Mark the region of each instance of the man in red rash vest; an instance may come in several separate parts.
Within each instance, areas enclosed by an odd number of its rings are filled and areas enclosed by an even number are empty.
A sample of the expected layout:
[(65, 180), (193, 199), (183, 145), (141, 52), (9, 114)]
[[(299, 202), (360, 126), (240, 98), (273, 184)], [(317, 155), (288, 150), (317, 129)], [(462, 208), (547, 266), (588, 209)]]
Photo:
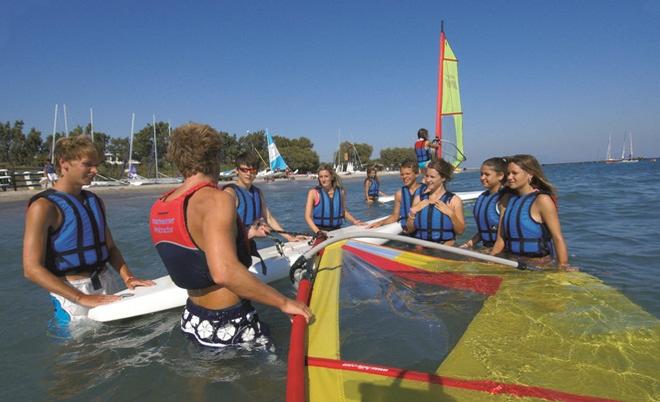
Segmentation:
[(234, 345), (270, 350), (274, 349), (266, 326), (260, 322), (251, 300), (278, 308), (284, 313), (294, 315), (299, 314), (309, 321), (312, 315), (308, 307), (304, 304), (286, 297), (273, 288), (263, 283), (248, 271), (251, 261), (248, 236), (261, 229), (253, 227), (246, 232), (236, 213), (235, 200), (231, 195), (217, 188), (221, 142), (218, 132), (209, 126), (193, 123), (180, 126), (172, 133), (168, 150), (168, 156), (185, 178), (184, 183), (176, 189), (165, 194), (153, 205), (150, 216), (150, 229), (153, 241), (169, 273), (176, 285), (188, 290), (188, 299), (181, 321), (181, 328), (184, 333), (199, 344), (211, 347)]

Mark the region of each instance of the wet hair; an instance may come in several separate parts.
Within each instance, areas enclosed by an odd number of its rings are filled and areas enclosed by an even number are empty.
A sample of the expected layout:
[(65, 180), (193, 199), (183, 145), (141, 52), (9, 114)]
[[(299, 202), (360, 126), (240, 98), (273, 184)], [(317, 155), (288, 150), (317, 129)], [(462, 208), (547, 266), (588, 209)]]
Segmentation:
[(420, 128), (417, 133), (418, 140), (419, 139), (421, 138), (428, 139), (428, 130), (424, 128)]
[(419, 173), (419, 167), (417, 162), (409, 161), (405, 161), (400, 165), (400, 169), (407, 168), (412, 169), (416, 175), (417, 174)]
[(84, 157), (88, 157), (100, 163), (102, 161), (100, 149), (92, 142), (90, 135), (81, 134), (83, 135), (78, 135), (60, 138), (55, 145), (54, 158), (56, 162), (56, 170), (58, 174), (61, 174), (61, 170), (60, 161), (70, 161), (80, 159)]
[(451, 181), (454, 169), (453, 165), (441, 158), (436, 160), (431, 161), (427, 166), (427, 170), (432, 169), (436, 170), (444, 179), (445, 177), (445, 182)]
[[(321, 174), (319, 173), (324, 170), (329, 171), (331, 176), (332, 186), (336, 188), (342, 188), (343, 186), (342, 182), (340, 178), (335, 171), (332, 165), (328, 164), (321, 164), (317, 170), (317, 174)], [(319, 185), (321, 185), (320, 180), (319, 181)]]
[(221, 154), (222, 141), (219, 133), (213, 128), (208, 125), (195, 123), (188, 123), (177, 128), (172, 132), (168, 146), (167, 159), (173, 163), (185, 178), (192, 176), (197, 173), (202, 173), (210, 176), (214, 176), (218, 174)]
[(248, 152), (244, 152), (237, 157), (235, 161), (235, 167), (238, 168), (242, 165), (246, 165), (252, 168), (256, 169), (260, 169), (260, 160), (252, 153)]
[(502, 157), (495, 157), (485, 160), (481, 165), (490, 169), (497, 173), (501, 173), (503, 176), (501, 183), (504, 184), (506, 183), (507, 169), (507, 159)]
[(506, 158), (508, 163), (514, 163), (527, 173), (533, 176), (530, 184), (534, 188), (549, 193), (553, 199), (556, 199), (556, 191), (554, 187), (545, 176), (541, 166), (537, 159), (534, 156), (525, 154), (519, 154)]

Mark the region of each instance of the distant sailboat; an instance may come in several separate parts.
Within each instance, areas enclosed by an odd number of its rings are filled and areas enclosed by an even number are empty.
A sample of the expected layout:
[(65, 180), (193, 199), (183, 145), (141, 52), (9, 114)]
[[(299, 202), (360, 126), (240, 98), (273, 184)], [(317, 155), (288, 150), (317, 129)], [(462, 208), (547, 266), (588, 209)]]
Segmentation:
[(281, 155), (272, 137), (269, 133), (268, 129), (266, 129), (265, 134), (267, 142), (267, 146), (269, 157), (269, 162), (267, 168), (257, 173), (257, 177), (271, 179), (285, 177), (287, 173), (290, 169)]
[(628, 131), (627, 136), (627, 137), (629, 141), (629, 153), (627, 159), (625, 155), (626, 147), (626, 137), (624, 134), (624, 141), (621, 158), (621, 162), (626, 163), (632, 163), (639, 162), (639, 160), (638, 159), (634, 159), (633, 154), (633, 148), (632, 133)]
[(612, 159), (611, 146), (611, 133), (609, 136), (607, 152), (607, 156), (605, 162), (608, 163), (615, 163), (618, 161), (613, 158)]

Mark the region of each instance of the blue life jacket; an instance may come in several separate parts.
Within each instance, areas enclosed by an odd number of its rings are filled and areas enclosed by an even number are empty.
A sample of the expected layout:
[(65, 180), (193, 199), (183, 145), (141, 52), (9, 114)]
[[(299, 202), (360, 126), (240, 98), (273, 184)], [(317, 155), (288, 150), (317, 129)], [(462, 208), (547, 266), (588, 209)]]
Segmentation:
[(369, 197), (373, 197), (377, 198), (380, 194), (379, 189), (379, 182), (376, 178), (371, 179), (367, 178), (366, 180), (370, 180), (370, 185), (367, 193)]
[[(455, 239), (455, 234), (453, 224), (450, 218), (437, 209), (434, 205), (428, 205), (417, 214), (414, 221), (415, 227), (415, 237), (422, 239), (441, 243)], [(454, 194), (448, 191), (440, 197), (440, 201), (449, 204)], [(428, 199), (429, 194), (420, 193), (420, 200)]]
[(57, 229), (48, 233), (45, 266), (49, 271), (58, 276), (95, 271), (103, 268), (109, 259), (109, 251), (107, 247), (105, 235), (106, 227), (105, 213), (101, 205), (100, 199), (93, 193), (85, 190), (81, 191), (82, 202), (74, 196), (64, 192), (48, 189), (32, 197), (28, 206), (40, 198), (45, 198), (54, 204), (58, 209), (63, 219), (61, 226)]
[(401, 227), (405, 230), (407, 230), (407, 217), (410, 211), (411, 205), (412, 207), (412, 202), (415, 196), (420, 194), (427, 189), (425, 184), (421, 184), (411, 195), (409, 188), (403, 185), (401, 189), (401, 194), (400, 211), (399, 209), (400, 216), (399, 220)]
[(344, 214), (342, 202), (342, 193), (341, 188), (335, 188), (332, 198), (320, 185), (315, 187), (319, 194), (319, 203), (314, 206), (313, 213), (313, 220), (315, 225), (328, 229), (335, 229), (342, 226), (344, 218)]
[(500, 191), (493, 193), (486, 191), (479, 195), (473, 208), (473, 214), (478, 231), (482, 242), (485, 247), (492, 247), (496, 241), (500, 215), (498, 208), (498, 204), (503, 192), (501, 189)]
[(246, 227), (251, 225), (255, 221), (262, 218), (262, 204), (261, 191), (255, 186), (251, 186), (250, 190), (232, 183), (223, 187), (223, 188), (231, 187), (234, 191), (238, 200), (237, 214)]
[(543, 257), (552, 253), (552, 237), (545, 223), (539, 223), (533, 220), (531, 213), (531, 206), (538, 196), (545, 193), (535, 191), (520, 197), (512, 197), (509, 201), (503, 217), (502, 226), (502, 233), (505, 244), (506, 250), (517, 255), (531, 257)]
[(431, 159), (431, 154), (427, 147), (425, 146), (427, 140), (420, 138), (415, 143), (415, 151), (418, 163), (425, 162)]

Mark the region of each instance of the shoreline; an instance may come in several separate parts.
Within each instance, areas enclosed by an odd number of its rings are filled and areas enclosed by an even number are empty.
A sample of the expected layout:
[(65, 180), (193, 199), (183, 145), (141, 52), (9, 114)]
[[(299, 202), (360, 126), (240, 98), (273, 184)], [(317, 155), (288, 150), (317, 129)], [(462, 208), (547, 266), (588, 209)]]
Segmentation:
[[(128, 185), (116, 186), (94, 186), (87, 189), (98, 194), (108, 194), (119, 195), (123, 193), (152, 193), (161, 194), (181, 184), (182, 183), (176, 183), (172, 184), (147, 184), (139, 186)], [(37, 185), (34, 189), (23, 188), (16, 191), (10, 188), (5, 191), (0, 191), (0, 204), (21, 201), (27, 201), (32, 197), (45, 189)], [(296, 176), (294, 180), (278, 179), (268, 182), (262, 179), (256, 180), (254, 184), (258, 185), (298, 182), (307, 182), (316, 181), (316, 179), (305, 175)], [(342, 181), (362, 180), (367, 176), (361, 175), (351, 175), (347, 176), (341, 176)], [(380, 172), (380, 176), (397, 174), (400, 172)], [(236, 180), (229, 181), (220, 181), (219, 185), (228, 184)]]

